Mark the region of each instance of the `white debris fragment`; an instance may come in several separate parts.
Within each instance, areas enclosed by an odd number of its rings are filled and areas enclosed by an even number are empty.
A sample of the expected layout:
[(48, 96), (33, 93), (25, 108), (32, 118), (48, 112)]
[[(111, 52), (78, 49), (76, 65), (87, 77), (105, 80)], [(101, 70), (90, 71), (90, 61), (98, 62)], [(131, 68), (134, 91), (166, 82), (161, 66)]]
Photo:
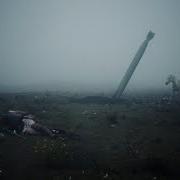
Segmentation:
[(111, 128), (115, 128), (117, 126), (115, 124), (111, 124), (110, 126)]
[(103, 177), (104, 179), (109, 178), (107, 177), (109, 176), (107, 172)]

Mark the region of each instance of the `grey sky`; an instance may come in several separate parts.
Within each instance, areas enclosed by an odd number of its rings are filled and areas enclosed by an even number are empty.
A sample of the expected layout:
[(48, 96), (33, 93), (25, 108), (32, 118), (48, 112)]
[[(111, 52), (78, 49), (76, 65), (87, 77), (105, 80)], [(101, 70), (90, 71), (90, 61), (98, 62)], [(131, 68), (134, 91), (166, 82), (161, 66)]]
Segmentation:
[(150, 43), (129, 85), (132, 89), (138, 86), (149, 87), (164, 87), (164, 82), (168, 74), (173, 73), (180, 78), (180, 61), (179, 57), (180, 51), (180, 10), (180, 0), (77, 0), (0, 0), (0, 84), (11, 85), (25, 85), (52, 82), (82, 83), (97, 84), (107, 84), (117, 87), (121, 79), (128, 66), (146, 35), (149, 29), (156, 33), (155, 37)]

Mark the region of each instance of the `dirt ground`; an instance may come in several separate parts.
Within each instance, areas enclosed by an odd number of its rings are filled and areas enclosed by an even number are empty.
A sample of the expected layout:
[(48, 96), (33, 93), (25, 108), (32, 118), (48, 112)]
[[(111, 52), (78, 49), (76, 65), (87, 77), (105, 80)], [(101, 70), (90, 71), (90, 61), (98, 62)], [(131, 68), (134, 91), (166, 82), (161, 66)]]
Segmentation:
[(137, 100), (131, 99), (126, 102), (110, 104), (106, 103), (84, 103), (72, 102), (66, 97), (57, 94), (35, 93), (25, 94), (0, 94), (0, 112), (6, 112), (10, 109), (17, 109), (26, 111), (36, 115), (38, 121), (52, 128), (59, 128), (80, 135), (80, 139), (66, 138), (59, 137), (55, 139), (41, 136), (26, 136), (19, 137), (4, 134), (0, 136), (0, 179), (45, 180), (93, 180), (98, 179), (117, 180), (125, 180), (129, 179), (134, 180), (176, 180), (180, 180), (180, 173), (179, 169), (180, 165), (180, 106), (178, 103), (161, 101), (161, 97), (143, 97)]

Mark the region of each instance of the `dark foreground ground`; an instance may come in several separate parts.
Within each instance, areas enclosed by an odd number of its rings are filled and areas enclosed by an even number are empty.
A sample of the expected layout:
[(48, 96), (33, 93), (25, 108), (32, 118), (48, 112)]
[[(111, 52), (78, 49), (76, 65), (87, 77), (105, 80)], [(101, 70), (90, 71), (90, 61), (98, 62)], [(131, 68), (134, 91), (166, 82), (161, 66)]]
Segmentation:
[(161, 98), (147, 97), (141, 98), (137, 100), (133, 99), (114, 104), (102, 103), (84, 103), (70, 102), (68, 98), (58, 95), (33, 93), (35, 94), (0, 94), (0, 111), (5, 112), (10, 109), (17, 109), (27, 111), (36, 115), (40, 122), (50, 127), (61, 128), (80, 135), (80, 140), (68, 138), (63, 139), (61, 138), (52, 139), (45, 137), (36, 137), (30, 136), (26, 137), (6, 136), (0, 136), (0, 179), (27, 180), (87, 180), (105, 179), (110, 180), (125, 180), (129, 179), (134, 180), (180, 180), (180, 174), (180, 106), (176, 103), (172, 103), (161, 101)]

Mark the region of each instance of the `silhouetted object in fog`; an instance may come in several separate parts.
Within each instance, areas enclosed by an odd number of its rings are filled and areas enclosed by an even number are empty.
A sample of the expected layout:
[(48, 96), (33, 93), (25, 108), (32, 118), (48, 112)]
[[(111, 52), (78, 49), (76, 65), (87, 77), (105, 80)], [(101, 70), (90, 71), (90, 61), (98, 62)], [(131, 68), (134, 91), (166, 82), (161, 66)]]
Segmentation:
[(149, 42), (154, 36), (155, 34), (152, 32), (150, 30), (146, 38), (146, 39), (142, 44), (136, 54), (130, 65), (121, 81), (119, 86), (114, 95), (113, 94), (113, 98), (119, 98), (121, 96), (129, 81), (139, 62), (145, 51)]
[(180, 92), (180, 81), (176, 79), (176, 77), (175, 76), (171, 74), (172, 75), (169, 75), (166, 82), (164, 83), (167, 85), (171, 83), (172, 83), (172, 95), (174, 96)]

